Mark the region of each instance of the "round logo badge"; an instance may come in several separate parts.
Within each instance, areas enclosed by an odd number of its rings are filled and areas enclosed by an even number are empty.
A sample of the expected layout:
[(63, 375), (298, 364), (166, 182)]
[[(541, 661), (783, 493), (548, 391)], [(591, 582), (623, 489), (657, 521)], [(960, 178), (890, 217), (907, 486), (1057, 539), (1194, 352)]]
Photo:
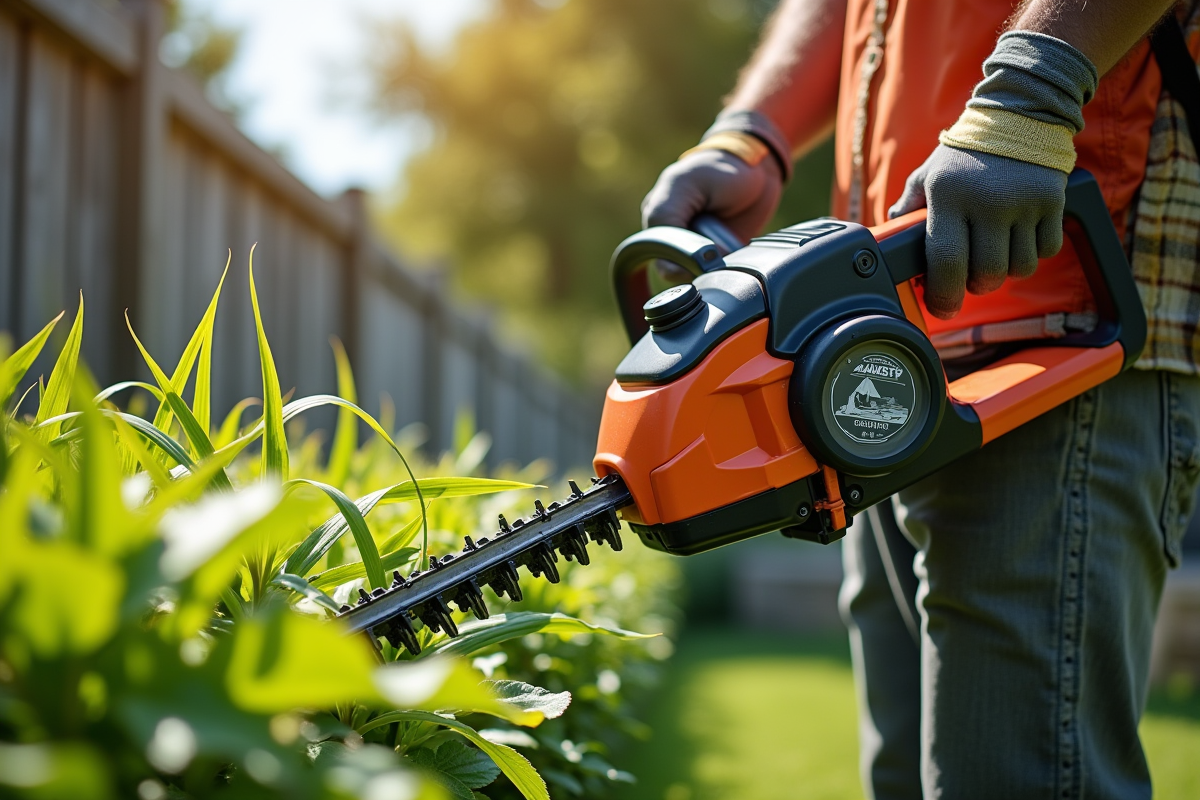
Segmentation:
[(912, 366), (894, 348), (875, 343), (854, 348), (842, 358), (829, 383), (828, 410), (840, 431), (853, 442), (860, 445), (883, 445), (904, 430), (914, 415), (918, 401)]

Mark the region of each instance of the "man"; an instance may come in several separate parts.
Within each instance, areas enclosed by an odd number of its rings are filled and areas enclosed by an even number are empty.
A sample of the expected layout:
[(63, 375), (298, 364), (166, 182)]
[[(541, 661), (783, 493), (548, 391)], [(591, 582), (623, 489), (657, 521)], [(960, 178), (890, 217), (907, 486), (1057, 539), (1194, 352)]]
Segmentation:
[(713, 213), (746, 240), (768, 223), (793, 160), (836, 131), (834, 215), (871, 224), (928, 205), (928, 272), (922, 297), (931, 333), (953, 372), (966, 359), (987, 359), (1015, 340), (1059, 335), (1095, 320), (1078, 262), (1061, 237), (1066, 175), (1077, 165), (1095, 173), (1119, 233), (1130, 243), (1134, 272), (1148, 313), (1150, 337), (1138, 367), (1058, 408), (900, 494), (894, 507), (909, 545), (875, 508), (875, 528), (855, 524), (846, 538), (842, 606), (849, 625), (859, 693), (863, 780), (874, 798), (1149, 798), (1151, 781), (1136, 730), (1145, 700), (1151, 634), (1166, 570), (1174, 565), (1200, 475), (1200, 386), (1196, 329), (1200, 319), (1200, 169), (1178, 107), (1166, 96), (1146, 35), (1170, 8), (1159, 0), (990, 0), (784, 0), (722, 114), (699, 145), (665, 170), (643, 204), (643, 223), (685, 226), (700, 212)]

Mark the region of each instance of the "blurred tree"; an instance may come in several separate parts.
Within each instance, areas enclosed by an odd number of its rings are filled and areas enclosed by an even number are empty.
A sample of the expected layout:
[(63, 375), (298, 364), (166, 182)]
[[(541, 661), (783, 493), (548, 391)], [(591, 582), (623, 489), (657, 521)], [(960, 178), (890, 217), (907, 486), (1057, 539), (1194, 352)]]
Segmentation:
[[(552, 367), (581, 383), (604, 384), (627, 347), (615, 313), (606, 267), (615, 244), (639, 227), (639, 202), (661, 169), (696, 141), (715, 115), (751, 50), (771, 3), (751, 0), (497, 0), (489, 17), (463, 30), (449, 53), (429, 53), (405, 24), (383, 24), (369, 64), (375, 108), (386, 115), (423, 114), (433, 125), (433, 144), (408, 163), (395, 199), (379, 211), (383, 229), (405, 251), (451, 264), (458, 289), (500, 307), (508, 331), (529, 344)], [(831, 161), (826, 149), (799, 172), (780, 217), (790, 222), (827, 213)]]
[(243, 34), (241, 29), (219, 23), (208, 10), (189, 0), (166, 0), (167, 30), (160, 47), (160, 56), (167, 65), (190, 73), (203, 85), (210, 100), (223, 110), (236, 117), (242, 110), (242, 103), (231, 96), (226, 81), (228, 70), (238, 53)]

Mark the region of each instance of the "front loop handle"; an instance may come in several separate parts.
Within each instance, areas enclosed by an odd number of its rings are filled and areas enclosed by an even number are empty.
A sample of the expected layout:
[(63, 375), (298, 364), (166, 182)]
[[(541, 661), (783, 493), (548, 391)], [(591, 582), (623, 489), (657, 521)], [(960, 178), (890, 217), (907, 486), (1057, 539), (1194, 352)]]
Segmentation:
[(691, 224), (701, 233), (670, 226), (657, 226), (636, 233), (625, 239), (615, 250), (610, 263), (610, 272), (622, 320), (631, 343), (635, 343), (648, 332), (649, 327), (643, 316), (643, 306), (651, 298), (646, 266), (652, 259), (664, 259), (681, 267), (694, 278), (725, 266), (722, 255), (740, 248), (742, 243), (723, 223), (709, 215), (700, 215)]

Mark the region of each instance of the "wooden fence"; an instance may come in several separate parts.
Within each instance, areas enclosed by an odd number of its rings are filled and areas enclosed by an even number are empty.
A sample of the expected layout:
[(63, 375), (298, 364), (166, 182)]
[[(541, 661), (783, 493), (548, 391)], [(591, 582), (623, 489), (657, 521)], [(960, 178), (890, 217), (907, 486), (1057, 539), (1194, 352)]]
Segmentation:
[(255, 274), (281, 381), (301, 396), (337, 388), (328, 337), (340, 336), (351, 355), (363, 404), (375, 412), (384, 393), (395, 403), (397, 423), (425, 422), (433, 453), (450, 446), (456, 414), (467, 410), (494, 439), (491, 462), (551, 457), (561, 468), (586, 464), (594, 450), (600, 397), (578, 397), (527, 358), (499, 347), (485, 314), (451, 303), (435, 274), (412, 272), (377, 244), (366, 225), (362, 193), (351, 191), (334, 201), (321, 198), (239, 132), (190, 78), (163, 66), (157, 56), (165, 12), (159, 0), (0, 0), (0, 327), (23, 341), (64, 308), (73, 313), (81, 289), (86, 300), (85, 359), (103, 382), (144, 372), (124, 326), (124, 309), (159, 360), (172, 364), (207, 304), (231, 248), (234, 259), (218, 316), (214, 364), (214, 402), (217, 413), (261, 392), (246, 279), (249, 248), (256, 241)]

